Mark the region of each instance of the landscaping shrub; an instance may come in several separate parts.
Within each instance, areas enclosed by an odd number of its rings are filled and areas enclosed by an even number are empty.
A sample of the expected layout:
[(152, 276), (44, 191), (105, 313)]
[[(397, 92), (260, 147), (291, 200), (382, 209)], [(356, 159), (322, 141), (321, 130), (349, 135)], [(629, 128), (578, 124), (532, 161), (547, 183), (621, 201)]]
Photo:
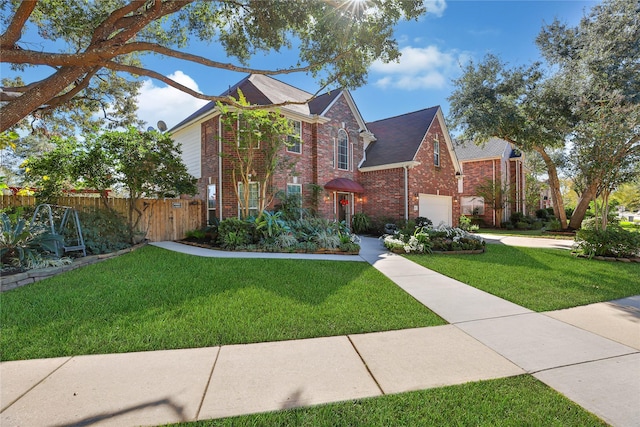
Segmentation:
[(227, 218), (220, 222), (218, 229), (218, 241), (221, 246), (226, 249), (240, 249), (254, 243), (254, 239), (255, 223), (234, 218)]
[(535, 211), (536, 218), (538, 218), (544, 220), (548, 219), (549, 215), (547, 209), (539, 209)]
[(583, 228), (576, 233), (576, 252), (590, 258), (594, 256), (619, 257), (631, 257), (640, 256), (640, 234), (625, 230), (617, 226), (610, 226), (605, 230), (590, 228)]
[(417, 217), (415, 221), (415, 226), (418, 227), (431, 227), (433, 226), (433, 222), (429, 219), (425, 217)]
[(56, 251), (56, 244), (62, 244), (62, 237), (52, 235), (45, 227), (39, 226), (30, 226), (25, 219), (19, 216), (20, 210), (17, 214), (9, 215), (4, 212), (0, 214), (0, 260), (3, 267), (11, 267), (25, 269), (35, 268), (42, 265), (44, 259), (54, 258)]
[(351, 222), (352, 230), (354, 233), (361, 234), (367, 232), (371, 226), (371, 221), (368, 215), (364, 213), (357, 213), (353, 215)]
[(465, 215), (461, 215), (459, 219), (459, 228), (460, 228), (465, 231), (470, 232), (475, 232), (479, 230), (479, 226), (477, 224), (473, 224), (471, 218)]
[(551, 231), (558, 231), (562, 229), (561, 224), (561, 223), (558, 219), (554, 218), (553, 218), (547, 222), (544, 227), (546, 230)]
[(421, 227), (416, 227), (414, 233), (410, 234), (397, 233), (393, 235), (383, 236), (383, 243), (386, 248), (395, 252), (403, 251), (406, 253), (430, 253), (433, 251), (450, 251), (473, 250), (483, 249), (485, 245), (484, 241), (481, 237), (473, 235), (460, 228), (442, 226), (437, 228)]
[(130, 243), (129, 234), (126, 221), (122, 215), (116, 212), (107, 209), (91, 208), (87, 208), (78, 212), (87, 254), (100, 254), (113, 252), (130, 247)]

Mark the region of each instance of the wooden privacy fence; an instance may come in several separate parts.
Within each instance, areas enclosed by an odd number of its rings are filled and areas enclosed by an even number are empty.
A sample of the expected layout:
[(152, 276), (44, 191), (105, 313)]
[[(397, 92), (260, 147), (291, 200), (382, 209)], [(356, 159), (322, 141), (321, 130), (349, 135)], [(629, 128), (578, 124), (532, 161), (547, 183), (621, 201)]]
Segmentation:
[[(204, 203), (199, 200), (169, 199), (142, 199), (138, 201), (137, 207), (144, 212), (137, 231), (147, 230), (146, 238), (151, 241), (176, 240), (182, 239), (187, 231), (202, 227)], [(98, 197), (71, 196), (73, 197), (59, 197), (57, 204), (63, 206), (69, 206), (79, 210), (91, 208), (104, 208), (103, 201)], [(0, 208), (5, 208), (11, 206), (36, 206), (35, 196), (24, 196), (0, 195)], [(128, 213), (127, 198), (109, 198), (108, 203), (112, 208), (126, 217)]]

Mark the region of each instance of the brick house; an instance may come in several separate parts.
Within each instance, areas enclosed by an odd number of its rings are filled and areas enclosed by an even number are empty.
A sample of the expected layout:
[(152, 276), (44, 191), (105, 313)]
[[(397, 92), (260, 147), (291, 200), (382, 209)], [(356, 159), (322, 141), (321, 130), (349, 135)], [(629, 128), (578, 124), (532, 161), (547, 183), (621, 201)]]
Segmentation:
[[(448, 224), (457, 223), (458, 215), (456, 190), (461, 171), (440, 108), (436, 107), (372, 123), (365, 123), (348, 90), (333, 90), (305, 103), (313, 95), (264, 75), (249, 75), (223, 94), (236, 96), (239, 88), (251, 104), (275, 104), (286, 100), (303, 102), (280, 107), (281, 114), (290, 120), (302, 144), (282, 148), (279, 155), (293, 166), (275, 172), (270, 183), (271, 187), (289, 194), (300, 194), (304, 207), (324, 217), (349, 223), (354, 213), (363, 212), (372, 217), (400, 220), (430, 215)], [(198, 179), (198, 198), (208, 201), (205, 222), (238, 216), (239, 208), (234, 189), (239, 183), (231, 182), (229, 161), (219, 154), (226, 149), (222, 141), (225, 137), (216, 103), (209, 103), (170, 129), (174, 139), (181, 144), (183, 160), (191, 174)], [(275, 199), (268, 208), (272, 208), (279, 202)]]
[[(480, 217), (487, 226), (499, 226), (502, 222), (507, 221), (512, 213), (519, 212), (526, 214), (525, 192), (526, 184), (526, 172), (524, 164), (524, 155), (507, 141), (497, 138), (491, 138), (486, 143), (479, 145), (469, 142), (454, 142), (454, 148), (461, 165), (463, 175), (460, 185), (460, 196), (461, 214), (466, 215)], [(491, 182), (495, 188), (502, 188), (506, 191), (504, 195), (504, 206), (501, 213), (496, 211), (491, 203), (478, 194), (478, 186)]]
[(385, 216), (397, 219), (406, 219), (420, 216), (428, 218), (436, 225), (443, 223), (447, 225), (456, 225), (459, 217), (458, 188), (457, 182), (461, 177), (461, 170), (446, 126), (441, 108), (438, 106), (369, 123), (366, 125), (376, 139), (368, 144), (363, 161), (359, 168), (367, 202), (362, 210), (371, 216)]

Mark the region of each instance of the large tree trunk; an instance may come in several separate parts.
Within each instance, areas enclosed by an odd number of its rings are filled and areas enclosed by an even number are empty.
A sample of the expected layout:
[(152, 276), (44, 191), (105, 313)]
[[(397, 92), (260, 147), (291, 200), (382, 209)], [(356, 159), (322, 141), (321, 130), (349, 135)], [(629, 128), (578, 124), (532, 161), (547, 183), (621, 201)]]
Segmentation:
[(540, 154), (546, 166), (549, 177), (549, 188), (551, 192), (554, 214), (561, 224), (562, 229), (567, 229), (567, 219), (561, 192), (560, 189), (560, 182), (558, 176), (557, 169), (555, 164), (549, 155), (544, 149), (543, 147), (533, 146), (534, 150)]
[(590, 203), (594, 198), (596, 194), (597, 184), (590, 184), (582, 193), (579, 200), (577, 205), (572, 215), (569, 223), (568, 228), (572, 230), (577, 230), (581, 228), (581, 225), (587, 210), (588, 210)]
[(0, 132), (4, 132), (16, 124), (25, 117), (32, 113), (52, 99), (62, 91), (89, 71), (91, 67), (64, 67), (54, 74), (33, 87), (20, 96), (4, 105), (1, 110), (0, 119)]

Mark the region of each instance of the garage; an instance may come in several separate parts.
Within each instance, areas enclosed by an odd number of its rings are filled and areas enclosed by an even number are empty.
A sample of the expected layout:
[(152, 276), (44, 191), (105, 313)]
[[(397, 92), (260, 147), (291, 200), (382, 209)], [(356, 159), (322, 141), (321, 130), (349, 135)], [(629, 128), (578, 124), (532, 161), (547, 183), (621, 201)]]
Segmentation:
[(429, 218), (435, 227), (442, 223), (449, 226), (452, 226), (452, 196), (440, 196), (420, 193), (419, 196), (419, 216)]

